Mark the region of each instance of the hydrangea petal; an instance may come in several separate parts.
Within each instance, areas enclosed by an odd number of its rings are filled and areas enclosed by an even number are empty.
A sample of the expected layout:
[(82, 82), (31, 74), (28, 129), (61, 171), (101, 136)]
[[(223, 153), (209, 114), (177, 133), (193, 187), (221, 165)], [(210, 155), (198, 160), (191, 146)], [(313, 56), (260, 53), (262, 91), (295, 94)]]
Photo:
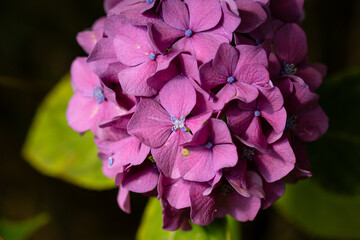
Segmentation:
[(179, 0), (167, 0), (162, 3), (162, 15), (164, 19), (165, 23), (174, 28), (179, 30), (183, 30), (184, 31), (188, 29), (189, 25), (189, 12), (187, 8), (185, 3)]
[(190, 27), (193, 31), (198, 32), (204, 31), (212, 28), (216, 26), (219, 22), (221, 18), (222, 14), (221, 8), (220, 4), (218, 0), (195, 0), (197, 1), (189, 0), (185, 0), (189, 10), (190, 16)]
[(136, 137), (142, 142), (146, 145), (152, 147), (159, 147), (164, 144), (172, 132), (171, 127), (172, 129), (173, 124), (171, 123), (170, 116), (161, 106), (158, 102), (150, 99), (142, 99), (138, 105), (136, 110), (128, 125), (128, 132), (132, 135)]

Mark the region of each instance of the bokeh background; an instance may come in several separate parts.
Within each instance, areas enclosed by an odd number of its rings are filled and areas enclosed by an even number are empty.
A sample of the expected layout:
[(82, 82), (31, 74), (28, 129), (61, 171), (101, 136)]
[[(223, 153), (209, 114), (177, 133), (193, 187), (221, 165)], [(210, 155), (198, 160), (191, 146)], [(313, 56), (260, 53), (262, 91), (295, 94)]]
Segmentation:
[[(21, 151), (29, 128), (38, 106), (49, 91), (69, 70), (71, 62), (76, 56), (86, 56), (75, 40), (76, 33), (92, 26), (93, 21), (104, 14), (101, 0), (65, 0), (57, 1), (35, 0), (21, 0), (19, 1), (0, 1), (0, 150), (0, 221), (18, 222), (46, 212), (50, 217), (50, 221), (31, 235), (28, 239), (39, 240), (85, 239), (89, 240), (134, 239), (147, 198), (137, 195), (132, 195), (132, 215), (127, 215), (118, 208), (116, 201), (117, 190), (93, 191), (74, 186), (61, 180), (42, 175), (27, 163), (22, 156)], [(331, 1), (327, 0), (305, 0), (306, 18), (302, 26), (308, 35), (309, 57), (311, 63), (321, 62), (327, 65), (329, 78), (339, 73), (360, 68), (360, 0)], [(351, 149), (343, 142), (332, 141), (309, 144), (314, 157), (314, 179), (327, 189), (337, 194), (351, 195), (358, 193), (360, 180), (359, 155), (360, 144), (359, 125), (360, 98), (344, 99), (347, 93), (331, 90), (324, 79), (324, 85), (320, 89), (320, 100), (321, 104), (330, 117), (330, 129), (334, 126), (341, 132), (342, 124), (335, 122), (343, 116), (348, 120), (343, 127), (352, 132), (355, 143)], [(254, 222), (243, 224), (244, 239), (320, 239), (302, 231), (272, 207), (260, 212)], [(325, 152), (331, 148), (344, 148), (344, 153), (328, 158)], [(352, 86), (344, 86), (344, 89), (354, 90)], [(360, 95), (359, 84), (357, 88)]]

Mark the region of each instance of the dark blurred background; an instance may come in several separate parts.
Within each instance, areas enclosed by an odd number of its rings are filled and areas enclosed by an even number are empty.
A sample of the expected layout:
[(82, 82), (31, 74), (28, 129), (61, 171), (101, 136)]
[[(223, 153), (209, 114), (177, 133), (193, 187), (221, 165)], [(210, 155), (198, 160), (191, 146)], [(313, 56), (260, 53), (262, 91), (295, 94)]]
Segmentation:
[[(26, 219), (43, 212), (50, 213), (51, 221), (32, 235), (31, 240), (60, 239), (107, 239), (134, 239), (135, 235), (146, 201), (145, 197), (132, 195), (132, 215), (127, 215), (118, 208), (116, 201), (117, 189), (99, 192), (82, 189), (59, 180), (43, 176), (29, 165), (21, 156), (21, 148), (38, 105), (47, 93), (69, 69), (72, 60), (77, 56), (86, 56), (75, 40), (76, 33), (90, 27), (95, 20), (104, 14), (101, 0), (66, 0), (56, 1), (36, 0), (0, 1), (0, 115), (0, 144), (1, 148), (0, 175), (0, 218), (16, 221)], [(305, 0), (306, 17), (303, 26), (308, 37), (310, 63), (321, 62), (328, 66), (328, 75), (360, 66), (360, 0), (331, 1), (327, 0)], [(253, 222), (244, 224), (244, 239), (316, 239), (305, 235), (290, 224), (272, 208), (261, 212)], [(357, 105), (355, 110), (360, 110)]]

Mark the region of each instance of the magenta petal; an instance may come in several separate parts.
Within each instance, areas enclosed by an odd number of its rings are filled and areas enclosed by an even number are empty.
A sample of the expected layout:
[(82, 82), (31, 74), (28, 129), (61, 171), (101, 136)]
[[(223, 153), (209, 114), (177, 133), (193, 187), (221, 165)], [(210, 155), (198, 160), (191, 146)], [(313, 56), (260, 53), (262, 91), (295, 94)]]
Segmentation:
[(161, 147), (157, 148), (152, 148), (151, 152), (152, 152), (155, 161), (158, 167), (165, 176), (175, 179), (180, 177), (180, 172), (178, 166), (178, 162), (181, 161), (181, 153), (182, 147), (179, 145), (190, 140), (192, 135), (188, 132), (184, 132), (180, 130), (175, 131), (177, 132), (172, 132), (170, 136), (165, 143)]
[(213, 152), (214, 170), (216, 170), (216, 172), (221, 169), (225, 168), (229, 168), (235, 166), (238, 160), (237, 150), (234, 144), (220, 144), (219, 145), (215, 145), (213, 148)]
[(171, 116), (179, 119), (182, 117), (186, 117), (190, 112), (194, 106), (196, 102), (196, 94), (195, 90), (187, 77), (180, 75), (171, 80), (160, 90), (159, 95), (162, 106), (166, 109)]
[(71, 66), (71, 83), (74, 90), (74, 91), (78, 91), (91, 96), (88, 97), (92, 97), (92, 95), (94, 87), (100, 86), (100, 81), (96, 74), (92, 72), (86, 62), (86, 58), (82, 58), (78, 57), (73, 62)]
[(168, 231), (175, 231), (179, 229), (180, 228), (185, 231), (190, 230), (191, 230), (191, 226), (189, 222), (190, 209), (189, 208), (181, 209), (176, 209), (171, 206), (165, 199), (161, 199), (161, 204), (163, 208), (162, 215), (163, 213), (163, 229), (167, 230)]
[(302, 17), (303, 11), (304, 0), (271, 0), (271, 6), (270, 4), (271, 11), (274, 17), (281, 20), (285, 22), (295, 22), (300, 21)]
[(130, 214), (131, 210), (130, 205), (130, 198), (129, 191), (121, 186), (120, 185), (119, 190), (117, 197), (117, 202), (120, 208), (125, 212), (129, 214)]
[(141, 96), (152, 96), (158, 92), (147, 84), (147, 79), (154, 73), (156, 69), (156, 65), (157, 65), (155, 61), (147, 60), (147, 61), (137, 66), (127, 68), (119, 72), (118, 76), (121, 86), (126, 93), (130, 95)]
[(114, 161), (113, 165), (109, 167), (110, 169), (115, 168), (120, 165), (124, 166), (129, 164), (132, 165), (140, 165), (146, 158), (150, 151), (149, 147), (143, 144), (136, 138), (132, 136), (129, 137), (124, 139), (123, 139), (118, 142), (117, 147), (115, 150), (116, 152), (114, 156)]
[(219, 210), (217, 216), (219, 217), (223, 217), (227, 214), (228, 214), (235, 218), (236, 220), (244, 222), (245, 221), (250, 221), (254, 219), (260, 208), (261, 204), (261, 202), (259, 198), (254, 196), (249, 198), (245, 197), (244, 197), (235, 191), (230, 192), (222, 202), (221, 200), (219, 206), (218, 204)]
[(241, 134), (240, 135), (241, 139), (242, 139), (248, 144), (257, 148), (264, 149), (268, 148), (267, 147), (267, 141), (262, 131), (260, 119), (259, 117), (253, 117), (253, 118), (249, 126), (245, 132)]
[(269, 207), (273, 203), (277, 200), (284, 194), (285, 190), (285, 182), (284, 180), (280, 180), (275, 182), (269, 183), (264, 183), (265, 198), (262, 201), (262, 208), (265, 209)]
[(226, 112), (227, 120), (229, 127), (234, 133), (239, 134), (243, 133), (249, 126), (252, 121), (254, 117), (254, 111), (245, 111), (234, 106), (236, 104), (232, 104)]
[(236, 97), (237, 93), (237, 90), (233, 84), (226, 84), (216, 95), (214, 99), (214, 108), (215, 110), (219, 110), (223, 109), (225, 104)]
[(179, 56), (180, 63), (181, 73), (182, 74), (186, 76), (190, 79), (193, 79), (196, 83), (200, 84), (200, 77), (198, 65), (197, 61), (195, 57), (191, 55), (182, 53)]
[(229, 44), (225, 43), (224, 43), (219, 46), (214, 59), (212, 63), (212, 65), (217, 72), (226, 77), (228, 77), (232, 76), (235, 71), (239, 58), (239, 54), (237, 50)]
[(311, 88), (309, 89), (315, 90), (320, 86), (322, 82), (322, 78), (323, 78), (320, 72), (316, 69), (314, 67), (308, 66), (309, 67), (301, 68), (297, 71), (296, 75), (302, 78), (306, 84)]
[(134, 26), (128, 23), (123, 29), (123, 30), (126, 35), (120, 35), (115, 37), (113, 41), (114, 41), (114, 45), (116, 54), (119, 61), (126, 65), (130, 66), (134, 66), (149, 60), (149, 54), (156, 52), (156, 48), (153, 45), (148, 35), (147, 30), (145, 27)]
[[(246, 64), (248, 65), (243, 65), (241, 68), (237, 69), (236, 73), (234, 75), (238, 82), (245, 83), (253, 85), (263, 85), (268, 83), (270, 79), (269, 74), (265, 66), (258, 64)], [(237, 82), (233, 83), (236, 84)]]
[(203, 195), (202, 193), (208, 188), (208, 184), (192, 182), (190, 190), (191, 208), (190, 217), (192, 222), (198, 225), (207, 225), (211, 223), (215, 218), (216, 214), (216, 203), (214, 197), (211, 195)]
[(296, 123), (295, 133), (302, 141), (309, 142), (314, 141), (320, 137), (326, 132), (328, 128), (329, 120), (327, 116), (320, 106), (316, 106), (316, 107), (308, 111), (303, 112), (299, 114)]
[(247, 84), (247, 83), (238, 82), (238, 83), (233, 84), (234, 87), (236, 91), (235, 99), (236, 98), (246, 103), (249, 103), (254, 101), (258, 96), (258, 90), (255, 86)]
[(255, 161), (261, 174), (267, 182), (273, 182), (278, 180), (282, 178), (288, 174), (294, 167), (295, 161), (295, 156), (293, 151), (286, 137), (282, 137), (282, 138), (270, 146), (268, 153), (262, 153), (258, 151), (256, 156)]
[(241, 22), (238, 31), (242, 33), (247, 33), (252, 31), (257, 27), (266, 21), (267, 17), (266, 13), (262, 7), (257, 1), (251, 0), (236, 0), (236, 2), (239, 12), (241, 18)]
[(283, 106), (284, 101), (282, 95), (280, 91), (277, 87), (269, 88), (260, 88), (259, 86), (260, 93), (261, 93), (259, 97), (258, 104), (258, 109), (262, 111), (264, 111), (270, 113), (280, 110)]
[(213, 112), (204, 112), (206, 113), (201, 113), (191, 117), (190, 118), (186, 120), (186, 125), (191, 131), (194, 134), (199, 130), (210, 117), (212, 113)]
[(280, 59), (288, 64), (297, 64), (304, 59), (307, 52), (307, 44), (306, 35), (304, 31), (303, 31), (301, 27), (294, 23), (288, 23), (281, 27), (276, 33), (273, 40), (275, 49), (277, 50), (278, 55)]
[(157, 170), (152, 164), (150, 161), (148, 161), (139, 166), (131, 167), (129, 171), (122, 174), (124, 175), (122, 182), (122, 186), (130, 191), (140, 193), (150, 192), (152, 190), (156, 187), (158, 182), (159, 174)]
[(212, 28), (216, 26), (219, 22), (221, 18), (222, 14), (221, 8), (220, 4), (218, 0), (197, 0), (195, 1), (191, 0), (185, 0), (189, 10), (190, 16), (190, 29), (196, 32), (204, 31)]
[(284, 131), (286, 123), (287, 114), (285, 108), (281, 108), (280, 110), (272, 113), (267, 113), (269, 112), (263, 111), (261, 113), (261, 117), (265, 118), (266, 120), (272, 127), (277, 136), (273, 136), (270, 138), (268, 138), (268, 142), (271, 143), (275, 142), (277, 140), (281, 137), (283, 131)]
[(210, 119), (209, 120), (209, 124), (210, 123), (212, 127), (210, 131), (211, 135), (210, 137), (213, 144), (217, 145), (218, 144), (227, 144), (225, 143), (231, 144), (233, 143), (232, 140), (230, 132), (225, 122), (219, 119), (212, 118)]
[(190, 146), (186, 148), (188, 148), (190, 152), (190, 155), (185, 157), (182, 156), (179, 162), (180, 173), (183, 179), (190, 181), (202, 182), (206, 182), (210, 180), (215, 176), (216, 172), (214, 168), (214, 160), (213, 155), (211, 150), (207, 149), (203, 146)]
[(167, 49), (171, 47), (177, 39), (178, 39), (184, 36), (184, 32), (180, 30), (176, 29), (173, 28), (166, 24), (162, 22), (157, 22), (153, 24), (152, 23), (148, 23), (148, 30), (150, 38), (153, 43), (161, 53), (165, 54), (167, 53)]
[(180, 30), (184, 30), (184, 32), (188, 29), (189, 25), (189, 12), (187, 8), (185, 3), (179, 0), (167, 0), (162, 3), (162, 15), (165, 22), (166, 23), (170, 26), (176, 29)]
[(77, 34), (76, 39), (79, 44), (84, 50), (86, 53), (90, 54), (91, 52), (98, 40), (100, 40), (102, 37), (105, 18), (99, 18), (94, 24), (91, 30), (84, 31)]
[(266, 67), (268, 66), (268, 60), (266, 52), (263, 48), (258, 46), (244, 45), (238, 45), (237, 44), (236, 49), (240, 52), (239, 59), (235, 72), (239, 71), (242, 66), (248, 64), (258, 64), (262, 65)]
[(159, 103), (153, 100), (147, 99), (142, 99), (138, 105), (136, 110), (128, 125), (128, 132), (132, 135), (136, 137), (142, 142), (147, 145), (151, 147), (159, 147), (164, 144), (166, 140), (170, 135), (172, 131), (171, 129), (173, 125), (171, 122), (171, 118), (169, 114), (161, 107)]
[[(241, 18), (239, 16), (236, 4), (233, 0), (226, 0), (221, 2), (221, 6), (223, 11), (223, 17), (219, 24), (216, 28), (218, 28), (220, 34), (220, 29), (223, 31), (224, 36), (228, 36), (226, 37), (231, 41), (233, 36), (233, 32), (237, 29), (241, 22)], [(230, 9), (228, 7), (229, 5)]]
[(206, 90), (209, 90), (213, 88), (222, 84), (226, 83), (226, 81), (227, 77), (225, 76), (220, 75), (212, 66), (212, 61), (202, 64), (199, 70), (200, 71), (201, 87)]
[(181, 178), (178, 179), (174, 181), (173, 179), (171, 183), (166, 183), (170, 181), (168, 181), (162, 182), (164, 189), (164, 196), (172, 207), (179, 209), (183, 208), (190, 207), (190, 198), (189, 194), (191, 183), (191, 182), (184, 180)]
[[(228, 39), (218, 34), (211, 33), (207, 32), (201, 32), (199, 33), (195, 33), (192, 37), (187, 39), (191, 44), (193, 48), (193, 51), (192, 49), (188, 49), (188, 47), (185, 47), (184, 50), (189, 51), (196, 57), (196, 59), (202, 62), (207, 62), (215, 57), (216, 51), (221, 43), (228, 43), (229, 41)], [(176, 48), (179, 49), (179, 47)]]
[(73, 95), (74, 96), (70, 99), (66, 114), (67, 121), (69, 126), (78, 132), (84, 132), (88, 130), (92, 127), (93, 123), (90, 119), (94, 112), (96, 112), (100, 105), (96, 103), (96, 101), (88, 97), (84, 97), (81, 93), (77, 93)]

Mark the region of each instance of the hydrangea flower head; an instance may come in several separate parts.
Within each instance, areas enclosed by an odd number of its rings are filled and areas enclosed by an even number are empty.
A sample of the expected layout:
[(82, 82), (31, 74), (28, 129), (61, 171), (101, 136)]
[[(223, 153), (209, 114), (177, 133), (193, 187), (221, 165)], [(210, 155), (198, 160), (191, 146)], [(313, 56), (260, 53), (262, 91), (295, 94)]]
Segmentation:
[(311, 176), (310, 165), (305, 146), (323, 135), (328, 127), (328, 118), (319, 105), (319, 97), (315, 92), (326, 73), (326, 67), (320, 64), (310, 64), (307, 55), (308, 50), (306, 35), (299, 25), (303, 17), (303, 0), (105, 0), (104, 6), (107, 15), (96, 22), (90, 30), (79, 33), (77, 39), (88, 56), (75, 59), (71, 68), (72, 84), (75, 93), (69, 103), (67, 114), (68, 123), (76, 131), (82, 133), (88, 130), (94, 132), (104, 174), (114, 180), (119, 189), (117, 201), (121, 209), (130, 214), (130, 192), (159, 197), (163, 208), (163, 228), (168, 230), (191, 229), (190, 221), (200, 225), (208, 225), (216, 218), (223, 218), (227, 213), (239, 221), (252, 221), (260, 209), (267, 208), (284, 194), (287, 182)]

